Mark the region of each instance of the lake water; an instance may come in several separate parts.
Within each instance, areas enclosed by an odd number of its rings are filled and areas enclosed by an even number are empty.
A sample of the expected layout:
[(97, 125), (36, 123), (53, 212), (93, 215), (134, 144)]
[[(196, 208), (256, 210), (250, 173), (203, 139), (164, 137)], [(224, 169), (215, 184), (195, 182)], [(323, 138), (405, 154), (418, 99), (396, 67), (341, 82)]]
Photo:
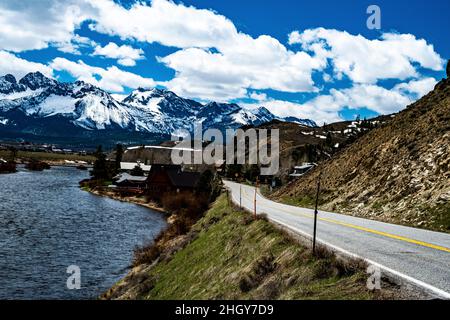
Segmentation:
[[(126, 274), (132, 258), (133, 248), (153, 239), (166, 224), (163, 215), (140, 206), (93, 195), (78, 188), (78, 182), (88, 177), (88, 172), (66, 167), (52, 167), (52, 169), (41, 172), (30, 172), (24, 169), (14, 174), (0, 174), (0, 299), (93, 299), (106, 290)], [(81, 273), (81, 289), (69, 290), (66, 285), (69, 275), (66, 268), (71, 265), (79, 266)]]

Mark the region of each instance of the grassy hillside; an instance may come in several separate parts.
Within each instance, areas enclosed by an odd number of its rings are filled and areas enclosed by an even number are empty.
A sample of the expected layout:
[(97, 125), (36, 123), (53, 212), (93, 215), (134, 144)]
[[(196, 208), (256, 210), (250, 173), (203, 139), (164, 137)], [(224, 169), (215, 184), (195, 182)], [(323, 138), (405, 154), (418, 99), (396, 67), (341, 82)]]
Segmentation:
[(174, 239), (167, 245), (165, 250), (152, 265), (141, 265), (135, 268), (121, 281), (101, 297), (105, 299), (389, 299), (403, 297), (399, 289), (387, 284), (382, 284), (382, 290), (373, 292), (366, 289), (365, 265), (360, 261), (343, 261), (337, 258), (330, 252), (321, 248), (317, 257), (313, 257), (308, 249), (300, 245), (287, 234), (277, 229), (264, 219), (253, 220), (249, 213), (243, 212), (229, 206), (226, 196), (222, 195), (202, 219), (197, 222), (188, 234)]
[(321, 208), (327, 210), (390, 222), (442, 231), (450, 233), (450, 79), (440, 81), (433, 91), (394, 116), (392, 120), (372, 130), (334, 156), (331, 160), (325, 161), (307, 175), (289, 184), (272, 195), (273, 199), (292, 203), (307, 204), (314, 198), (316, 182), (320, 172), (322, 172), (322, 187)]

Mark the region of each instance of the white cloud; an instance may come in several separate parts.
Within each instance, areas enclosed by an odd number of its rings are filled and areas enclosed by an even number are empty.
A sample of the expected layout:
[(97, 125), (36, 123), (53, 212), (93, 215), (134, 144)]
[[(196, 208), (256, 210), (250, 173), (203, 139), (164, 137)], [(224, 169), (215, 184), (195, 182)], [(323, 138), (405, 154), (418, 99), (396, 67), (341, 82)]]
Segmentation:
[(250, 98), (255, 100), (258, 101), (262, 101), (267, 100), (267, 94), (263, 93), (251, 92), (249, 95)]
[(50, 43), (59, 44), (69, 44), (74, 36), (74, 30), (79, 26), (81, 22), (94, 16), (95, 13), (92, 7), (84, 0), (79, 1), (73, 0), (66, 0), (62, 1), (48, 0), (37, 1), (29, 0), (4, 0), (0, 2), (0, 49), (18, 52), (26, 50), (39, 49), (46, 48)]
[(65, 53), (69, 53), (77, 55), (81, 55), (80, 49), (83, 48), (93, 47), (97, 45), (96, 42), (86, 37), (83, 37), (78, 35), (74, 35), (70, 41), (57, 43), (55, 45), (58, 49), (60, 51)]
[(433, 89), (437, 82), (436, 79), (429, 77), (431, 78), (425, 78), (417, 80), (412, 80), (406, 83), (402, 83), (398, 84), (393, 89), (404, 94), (409, 94), (416, 97), (417, 99), (420, 98), (428, 93)]
[(22, 78), (25, 75), (30, 72), (34, 72), (39, 71), (48, 77), (52, 77), (52, 69), (49, 67), (40, 63), (33, 62), (20, 58), (9, 52), (4, 51), (0, 49), (0, 75), (10, 74), (14, 75), (18, 79)]
[(106, 57), (114, 59), (118, 59), (118, 63), (125, 66), (132, 66), (136, 65), (136, 60), (141, 60), (145, 58), (143, 55), (144, 51), (141, 49), (136, 49), (132, 47), (127, 45), (123, 45), (119, 46), (116, 43), (110, 42), (106, 46), (102, 47), (100, 46), (96, 46), (93, 55), (97, 55)]
[(347, 107), (351, 109), (357, 109), (365, 107), (378, 113), (383, 114), (387, 114), (399, 111), (400, 110), (412, 102), (409, 96), (400, 94), (402, 93), (393, 90), (389, 90), (376, 85), (364, 84), (358, 84), (351, 88), (340, 90), (331, 89), (331, 97), (338, 108)]
[(375, 83), (381, 79), (397, 79), (404, 80), (411, 77), (420, 77), (413, 63), (418, 63), (421, 67), (437, 71), (442, 70), (444, 61), (434, 50), (433, 46), (422, 39), (418, 39), (412, 34), (402, 34), (384, 33), (380, 39), (370, 40), (360, 35), (353, 35), (346, 32), (330, 29), (318, 28), (306, 30), (302, 33), (295, 31), (289, 35), (289, 44), (300, 44), (304, 50), (308, 50), (314, 53), (316, 57), (331, 59), (334, 70), (338, 79), (343, 74), (347, 75), (353, 82), (362, 83)]
[(303, 52), (295, 52), (289, 51), (275, 39), (264, 35), (254, 39), (247, 36), (243, 36), (237, 43), (233, 44), (231, 49), (225, 49), (221, 52), (211, 52), (205, 49), (195, 48), (183, 49), (158, 60), (176, 71), (176, 75), (174, 79), (165, 84), (170, 88), (188, 96), (192, 97), (200, 93), (200, 98), (212, 98), (214, 94), (216, 99), (231, 99), (246, 96), (247, 89), (270, 89), (288, 92), (308, 92), (317, 91), (311, 77), (313, 70), (319, 70), (325, 66), (323, 62), (315, 59)]
[(157, 42), (167, 46), (171, 46), (179, 48), (198, 47), (208, 48), (214, 47), (221, 42), (228, 42), (230, 38), (237, 34), (235, 26), (229, 19), (210, 10), (201, 10), (194, 7), (189, 7), (182, 4), (176, 4), (171, 1), (161, 0), (152, 0), (151, 5), (138, 2), (134, 4), (128, 9), (110, 0), (96, 0), (91, 3), (98, 11), (95, 21), (91, 24), (91, 28), (99, 32), (119, 36), (123, 39), (135, 39), (144, 42)]
[(319, 70), (325, 66), (325, 61), (315, 59), (305, 52), (295, 52), (288, 50), (275, 38), (265, 35), (254, 38), (237, 30), (232, 21), (214, 11), (201, 9), (164, 0), (153, 0), (151, 5), (136, 3), (127, 9), (120, 5), (107, 0), (101, 0), (93, 4), (98, 10), (98, 15), (90, 27), (94, 30), (111, 35), (119, 36), (123, 39), (132, 39), (150, 43), (154, 42), (183, 49), (158, 60), (176, 71), (175, 78), (165, 84), (171, 89), (182, 95), (204, 99), (224, 100), (247, 96), (247, 89), (271, 89), (290, 92), (308, 92), (317, 90), (311, 78), (312, 70)]
[[(155, 0), (149, 5), (137, 3), (127, 9), (108, 0), (102, 0), (93, 5), (98, 9), (98, 15), (91, 27), (97, 31), (119, 36), (123, 39), (132, 39), (148, 42), (157, 42), (182, 49), (157, 60), (176, 71), (175, 78), (164, 83), (168, 88), (186, 97), (224, 101), (248, 96), (249, 90), (271, 89), (286, 92), (318, 92), (311, 75), (315, 71), (322, 71), (330, 60), (334, 70), (334, 78), (340, 80), (345, 74), (354, 82), (364, 84), (374, 84), (381, 79), (406, 79), (420, 76), (413, 63), (418, 63), (421, 67), (436, 70), (442, 70), (443, 60), (425, 40), (417, 39), (412, 35), (383, 34), (380, 39), (370, 40), (358, 35), (352, 35), (346, 32), (321, 28), (307, 30), (302, 33), (295, 31), (289, 35), (289, 44), (302, 44), (302, 50), (294, 51), (288, 49), (276, 39), (267, 35), (254, 38), (237, 30), (232, 21), (210, 10), (200, 10), (194, 7), (163, 0)], [(333, 80), (330, 76), (325, 74), (323, 78), (326, 83)], [(370, 91), (374, 88), (364, 88)]]
[(424, 78), (417, 80), (412, 80), (406, 83), (398, 84), (391, 89), (387, 89), (380, 86), (367, 84), (358, 84), (349, 89), (337, 90), (333, 89), (330, 93), (334, 101), (340, 108), (347, 107), (354, 109), (365, 107), (380, 114), (388, 114), (398, 112), (407, 106), (431, 91), (436, 83), (435, 78)]
[(399, 84), (395, 86), (390, 90), (376, 85), (368, 84), (357, 84), (350, 88), (340, 90), (332, 89), (329, 94), (319, 96), (303, 103), (298, 103), (273, 99), (269, 98), (259, 100), (257, 103), (245, 104), (248, 107), (264, 106), (276, 115), (283, 117), (293, 116), (312, 119), (318, 124), (334, 122), (343, 120), (338, 113), (345, 107), (353, 109), (367, 108), (381, 114), (388, 114), (398, 112), (408, 105), (420, 98), (432, 90), (437, 81), (433, 78), (424, 78), (417, 80), (412, 80), (406, 83)]
[(49, 66), (55, 70), (67, 72), (76, 78), (92, 84), (108, 91), (115, 92), (123, 92), (125, 87), (133, 88), (142, 87), (154, 87), (156, 84), (154, 80), (150, 78), (145, 78), (130, 72), (123, 71), (115, 66), (108, 67), (106, 69), (85, 64), (84, 62), (80, 60), (76, 62), (68, 60), (64, 58), (55, 58)]

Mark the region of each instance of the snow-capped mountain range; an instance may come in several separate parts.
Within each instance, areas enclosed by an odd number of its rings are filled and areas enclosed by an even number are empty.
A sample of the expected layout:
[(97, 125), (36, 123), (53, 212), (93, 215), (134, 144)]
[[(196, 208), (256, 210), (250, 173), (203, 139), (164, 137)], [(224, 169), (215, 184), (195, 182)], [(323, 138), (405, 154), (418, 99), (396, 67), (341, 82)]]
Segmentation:
[[(121, 101), (117, 101), (112, 95), (90, 84), (80, 81), (72, 83), (65, 83), (45, 77), (40, 71), (28, 74), (18, 81), (10, 74), (0, 77), (0, 129), (12, 128), (21, 129), (29, 133), (44, 134), (50, 124), (60, 127), (93, 131), (100, 130), (124, 130), (132, 132), (163, 134), (170, 134), (179, 129), (185, 129), (192, 130), (194, 123), (202, 122), (204, 130), (211, 128), (216, 128), (220, 129), (231, 128), (235, 129), (244, 125), (258, 125), (275, 119), (287, 121), (274, 115), (263, 106), (256, 109), (246, 109), (234, 104), (229, 104), (212, 102), (204, 104), (180, 97), (170, 91), (162, 89), (137, 89)], [(314, 121), (289, 117), (289, 121), (308, 126), (315, 126)]]

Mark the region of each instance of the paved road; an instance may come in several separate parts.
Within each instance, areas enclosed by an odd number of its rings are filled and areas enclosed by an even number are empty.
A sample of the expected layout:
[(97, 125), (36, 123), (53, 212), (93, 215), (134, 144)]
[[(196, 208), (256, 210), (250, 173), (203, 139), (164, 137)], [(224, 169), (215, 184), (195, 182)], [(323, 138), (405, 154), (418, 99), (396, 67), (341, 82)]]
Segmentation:
[[(432, 293), (437, 297), (450, 299), (450, 234), (435, 232), (359, 218), (335, 213), (319, 211), (317, 226), (317, 237), (318, 241), (345, 253), (366, 259), (370, 263), (381, 267), (386, 272), (415, 284)], [(267, 199), (257, 192), (257, 213), (266, 213), (269, 219), (305, 236), (311, 236), (313, 228), (313, 210), (281, 204)], [(255, 187), (224, 181), (225, 185), (229, 188), (233, 201), (237, 204), (241, 201), (243, 207), (253, 212)]]

